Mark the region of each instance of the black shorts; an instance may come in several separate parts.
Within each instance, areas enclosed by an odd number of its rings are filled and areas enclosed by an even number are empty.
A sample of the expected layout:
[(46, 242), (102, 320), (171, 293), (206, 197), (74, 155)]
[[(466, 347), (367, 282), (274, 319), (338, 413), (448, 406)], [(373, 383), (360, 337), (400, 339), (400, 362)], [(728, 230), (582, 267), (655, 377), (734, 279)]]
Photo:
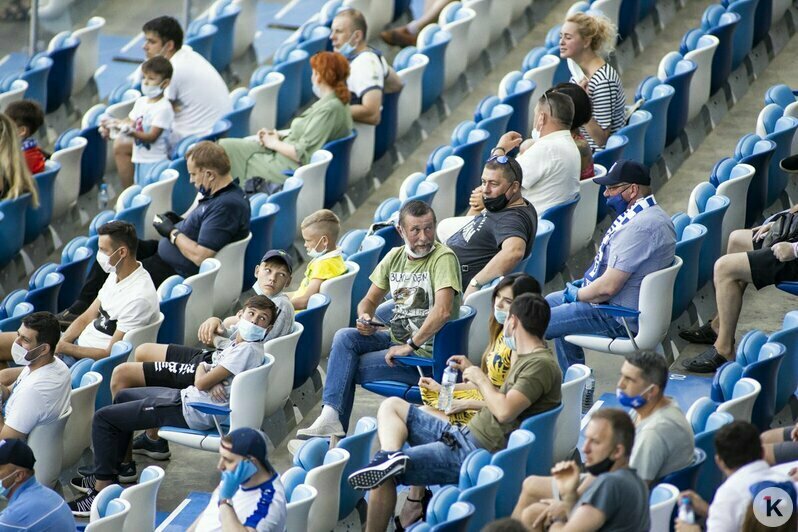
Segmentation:
[(182, 389), (193, 385), (196, 369), (199, 363), (205, 361), (210, 363), (212, 358), (213, 350), (204, 350), (181, 345), (171, 344), (167, 347), (165, 362), (143, 362), (143, 371), (146, 386), (153, 386)]
[(786, 262), (780, 262), (774, 255), (770, 248), (762, 248), (747, 252), (750, 267), (751, 271), (752, 281), (757, 290), (786, 281), (798, 281), (798, 260)]

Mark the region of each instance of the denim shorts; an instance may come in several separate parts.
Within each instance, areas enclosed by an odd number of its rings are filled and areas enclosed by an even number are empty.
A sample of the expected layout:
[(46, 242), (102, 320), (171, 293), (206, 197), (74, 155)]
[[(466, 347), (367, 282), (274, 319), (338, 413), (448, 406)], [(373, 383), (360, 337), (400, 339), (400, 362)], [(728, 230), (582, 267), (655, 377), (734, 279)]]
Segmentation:
[(437, 417), (421, 411), (418, 406), (412, 404), (407, 416), (408, 446), (403, 451), (409, 458), (405, 472), (397, 478), (400, 484), (422, 486), (431, 485), (458, 484), (461, 466), (467, 456), (473, 451), (482, 447), (466, 427), (457, 427)]

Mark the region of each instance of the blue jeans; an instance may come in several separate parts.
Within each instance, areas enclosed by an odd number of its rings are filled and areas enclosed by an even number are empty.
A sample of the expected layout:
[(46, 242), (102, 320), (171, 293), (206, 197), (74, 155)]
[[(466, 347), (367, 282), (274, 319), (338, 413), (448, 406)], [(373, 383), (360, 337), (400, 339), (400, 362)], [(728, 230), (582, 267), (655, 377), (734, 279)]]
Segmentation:
[(388, 380), (414, 385), (418, 384), (419, 376), (416, 368), (398, 365), (391, 367), (387, 365), (384, 358), (388, 349), (392, 344), (389, 333), (381, 331), (369, 336), (362, 335), (354, 328), (345, 328), (336, 332), (330, 354), (327, 369), (327, 376), (323, 392), (322, 403), (331, 407), (337, 411), (344, 429), (347, 430), (353, 404), (356, 384), (368, 382)]
[(454, 426), (442, 419), (422, 411), (415, 405), (411, 405), (407, 415), (406, 424), (408, 433), (407, 446), (403, 451), (409, 458), (405, 471), (397, 478), (400, 484), (415, 486), (458, 484), (462, 465), (466, 457), (473, 451), (482, 447), (470, 432), (470, 428)]
[(559, 363), (564, 375), (569, 366), (576, 363), (584, 364), (585, 358), (583, 349), (564, 340), (565, 336), (571, 334), (593, 334), (611, 337), (627, 337), (626, 331), (623, 325), (613, 317), (589, 303), (579, 302), (565, 303), (563, 299), (563, 290), (549, 294), (546, 299), (551, 308), (551, 318), (544, 338), (555, 340), (556, 351)]

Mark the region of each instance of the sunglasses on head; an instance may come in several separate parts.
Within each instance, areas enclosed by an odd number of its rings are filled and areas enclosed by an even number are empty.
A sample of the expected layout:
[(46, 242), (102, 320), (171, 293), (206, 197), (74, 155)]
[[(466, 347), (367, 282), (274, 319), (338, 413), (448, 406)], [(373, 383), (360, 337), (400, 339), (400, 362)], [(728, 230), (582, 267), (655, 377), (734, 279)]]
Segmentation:
[(510, 158), (505, 155), (494, 155), (488, 159), (487, 163), (495, 162), (499, 164), (505, 165), (509, 165), (510, 168), (515, 178), (515, 181), (522, 181), (516, 170), (514, 166), (510, 162)]

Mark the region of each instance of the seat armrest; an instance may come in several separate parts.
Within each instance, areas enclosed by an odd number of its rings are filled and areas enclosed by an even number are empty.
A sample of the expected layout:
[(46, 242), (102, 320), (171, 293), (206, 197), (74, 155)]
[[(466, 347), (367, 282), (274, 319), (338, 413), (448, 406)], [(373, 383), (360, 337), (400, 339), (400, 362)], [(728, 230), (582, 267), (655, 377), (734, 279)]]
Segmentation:
[(203, 413), (216, 416), (227, 416), (231, 413), (231, 409), (227, 406), (218, 405), (210, 403), (189, 402), (187, 405)]
[(599, 309), (612, 316), (619, 317), (638, 317), (641, 311), (625, 307), (613, 305), (603, 305), (599, 304), (595, 308)]
[(433, 367), (433, 360), (429, 358), (422, 357), (416, 356), (397, 356), (393, 360), (401, 364), (406, 366), (425, 367)]
[(292, 177), (294, 174), (294, 170), (288, 169), (282, 171), (282, 174), (288, 177)]

